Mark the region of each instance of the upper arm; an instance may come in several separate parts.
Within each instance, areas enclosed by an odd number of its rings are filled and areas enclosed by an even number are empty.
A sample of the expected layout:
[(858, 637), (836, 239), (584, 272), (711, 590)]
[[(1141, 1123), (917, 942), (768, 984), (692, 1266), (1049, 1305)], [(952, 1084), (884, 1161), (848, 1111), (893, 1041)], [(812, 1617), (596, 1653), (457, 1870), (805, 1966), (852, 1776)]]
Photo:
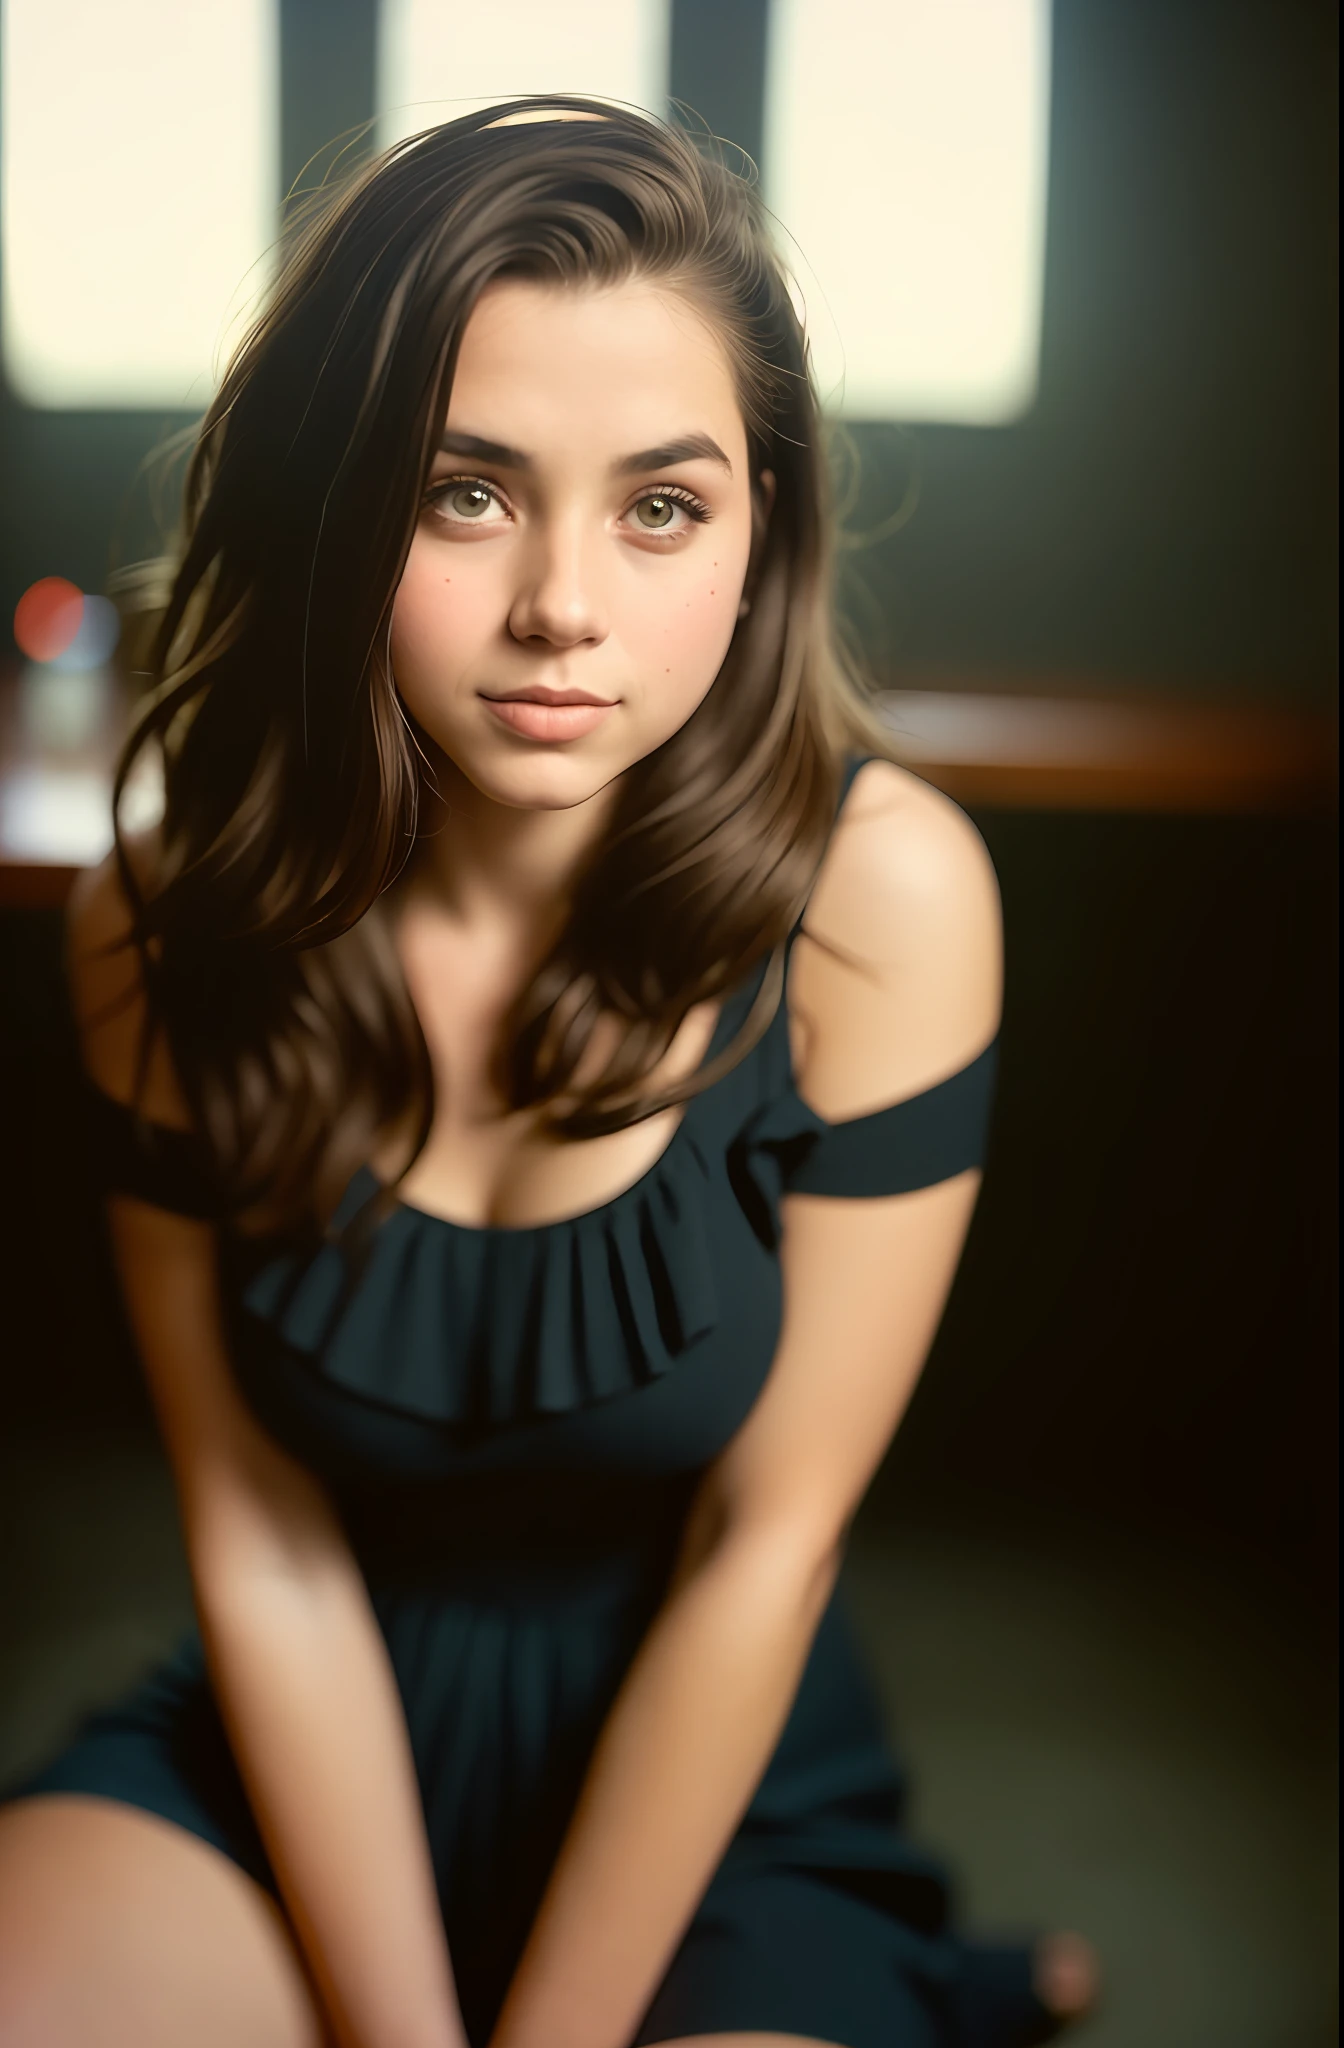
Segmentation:
[[(213, 1225), (113, 1189), (108, 1204), (112, 1246), (127, 1310), (175, 1478), (189, 1552), (198, 1582), (239, 1566), (278, 1570), (305, 1568), (336, 1543), (337, 1525), (314, 1479), (261, 1429), (237, 1390), (228, 1360), (219, 1287), (217, 1235)], [(67, 956), (72, 997), (85, 1067), (101, 1091), (125, 1103), (134, 1099), (146, 1006), (138, 953), (125, 943), (131, 916), (112, 858), (79, 879), (67, 916)], [(140, 1105), (154, 1123), (189, 1131), (187, 1108), (161, 1033), (152, 1045)]]
[(940, 792), (894, 764), (875, 760), (860, 770), (833, 835), (792, 956), (788, 995), (795, 1073), (802, 1098), (829, 1120), (847, 1119), (913, 1094), (961, 1068), (988, 1043), (997, 1029), (1002, 1003), (1002, 923), (996, 875), (982, 839), (967, 816)]
[[(1002, 953), (999, 899), (992, 865), (976, 830), (955, 805), (899, 768), (875, 762), (859, 773), (815, 888), (791, 967), (789, 1004), (798, 1091), (818, 1114), (833, 1123), (859, 1117), (921, 1093), (967, 1066), (996, 1035), (1001, 1007)], [(942, 1314), (978, 1192), (980, 1170), (970, 1167), (898, 1195), (785, 1194), (781, 1251), (784, 1311), (779, 1344), (767, 1384), (747, 1420), (705, 1476), (720, 1526), (766, 1522), (810, 1556), (836, 1549), (905, 1409)]]

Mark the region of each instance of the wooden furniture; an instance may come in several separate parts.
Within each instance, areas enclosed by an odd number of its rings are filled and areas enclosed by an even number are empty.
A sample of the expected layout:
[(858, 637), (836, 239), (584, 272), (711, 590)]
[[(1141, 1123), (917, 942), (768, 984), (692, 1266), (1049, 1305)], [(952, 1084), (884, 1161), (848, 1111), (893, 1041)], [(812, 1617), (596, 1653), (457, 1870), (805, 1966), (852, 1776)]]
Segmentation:
[(892, 691), (885, 699), (891, 727), (906, 764), (968, 807), (1233, 813), (1329, 810), (1337, 792), (1337, 723), (1329, 715), (1297, 709), (1231, 706), (1149, 694), (1120, 695), (1064, 684), (1015, 692), (949, 685), (936, 691)]
[[(968, 807), (1235, 813), (1286, 813), (1328, 810), (1335, 801), (1337, 728), (1333, 718), (1304, 710), (1237, 707), (1055, 684), (1006, 688), (969, 680), (886, 692), (883, 705), (901, 756), (912, 769)], [(12, 666), (0, 675), (0, 907), (60, 907), (78, 871), (100, 859), (110, 843), (110, 772), (128, 717), (124, 688), (113, 673)]]

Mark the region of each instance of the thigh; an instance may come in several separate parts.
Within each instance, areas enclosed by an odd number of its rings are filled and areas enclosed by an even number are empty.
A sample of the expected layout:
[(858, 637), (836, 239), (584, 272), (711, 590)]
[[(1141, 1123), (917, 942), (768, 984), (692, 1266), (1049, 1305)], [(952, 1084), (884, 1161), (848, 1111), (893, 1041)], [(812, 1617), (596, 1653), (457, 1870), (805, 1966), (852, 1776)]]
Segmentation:
[(177, 2048), (188, 2040), (197, 2048), (324, 2048), (328, 2040), (287, 1922), (274, 1900), (223, 1853), (179, 1826), (122, 1802), (76, 1793), (20, 1797), (0, 1809), (0, 2039), (7, 2048)]

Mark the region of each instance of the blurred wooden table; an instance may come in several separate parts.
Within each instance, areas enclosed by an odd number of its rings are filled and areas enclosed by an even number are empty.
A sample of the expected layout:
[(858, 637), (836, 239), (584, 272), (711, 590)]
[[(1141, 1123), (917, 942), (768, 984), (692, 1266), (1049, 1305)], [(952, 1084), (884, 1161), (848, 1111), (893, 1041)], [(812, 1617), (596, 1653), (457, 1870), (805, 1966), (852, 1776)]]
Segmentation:
[[(900, 755), (912, 769), (969, 808), (1098, 809), (1183, 813), (1290, 813), (1328, 811), (1337, 799), (1337, 724), (1327, 715), (1294, 709), (1236, 708), (1138, 694), (1122, 695), (1052, 682), (1020, 690), (940, 680), (939, 687), (888, 691), (882, 703)], [(123, 692), (112, 674), (12, 666), (0, 673), (0, 907), (59, 908), (80, 870), (99, 861), (110, 845), (110, 773), (128, 716)]]
[(884, 698), (890, 728), (905, 763), (967, 807), (1234, 813), (1328, 812), (1337, 801), (1337, 719), (1295, 707), (1235, 706), (1136, 692), (1122, 695), (1052, 680), (1050, 685), (1023, 692), (947, 685), (935, 691), (893, 691)]

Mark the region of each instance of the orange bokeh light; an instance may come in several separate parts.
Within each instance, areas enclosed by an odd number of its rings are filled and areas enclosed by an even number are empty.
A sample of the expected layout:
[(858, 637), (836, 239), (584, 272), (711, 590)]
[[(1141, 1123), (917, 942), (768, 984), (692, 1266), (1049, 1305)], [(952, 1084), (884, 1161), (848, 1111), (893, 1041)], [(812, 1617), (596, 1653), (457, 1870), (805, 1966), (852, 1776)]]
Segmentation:
[(52, 661), (70, 647), (79, 631), (84, 607), (83, 595), (77, 586), (59, 575), (38, 579), (20, 598), (14, 616), (14, 637), (21, 651), (32, 660), (39, 662)]

